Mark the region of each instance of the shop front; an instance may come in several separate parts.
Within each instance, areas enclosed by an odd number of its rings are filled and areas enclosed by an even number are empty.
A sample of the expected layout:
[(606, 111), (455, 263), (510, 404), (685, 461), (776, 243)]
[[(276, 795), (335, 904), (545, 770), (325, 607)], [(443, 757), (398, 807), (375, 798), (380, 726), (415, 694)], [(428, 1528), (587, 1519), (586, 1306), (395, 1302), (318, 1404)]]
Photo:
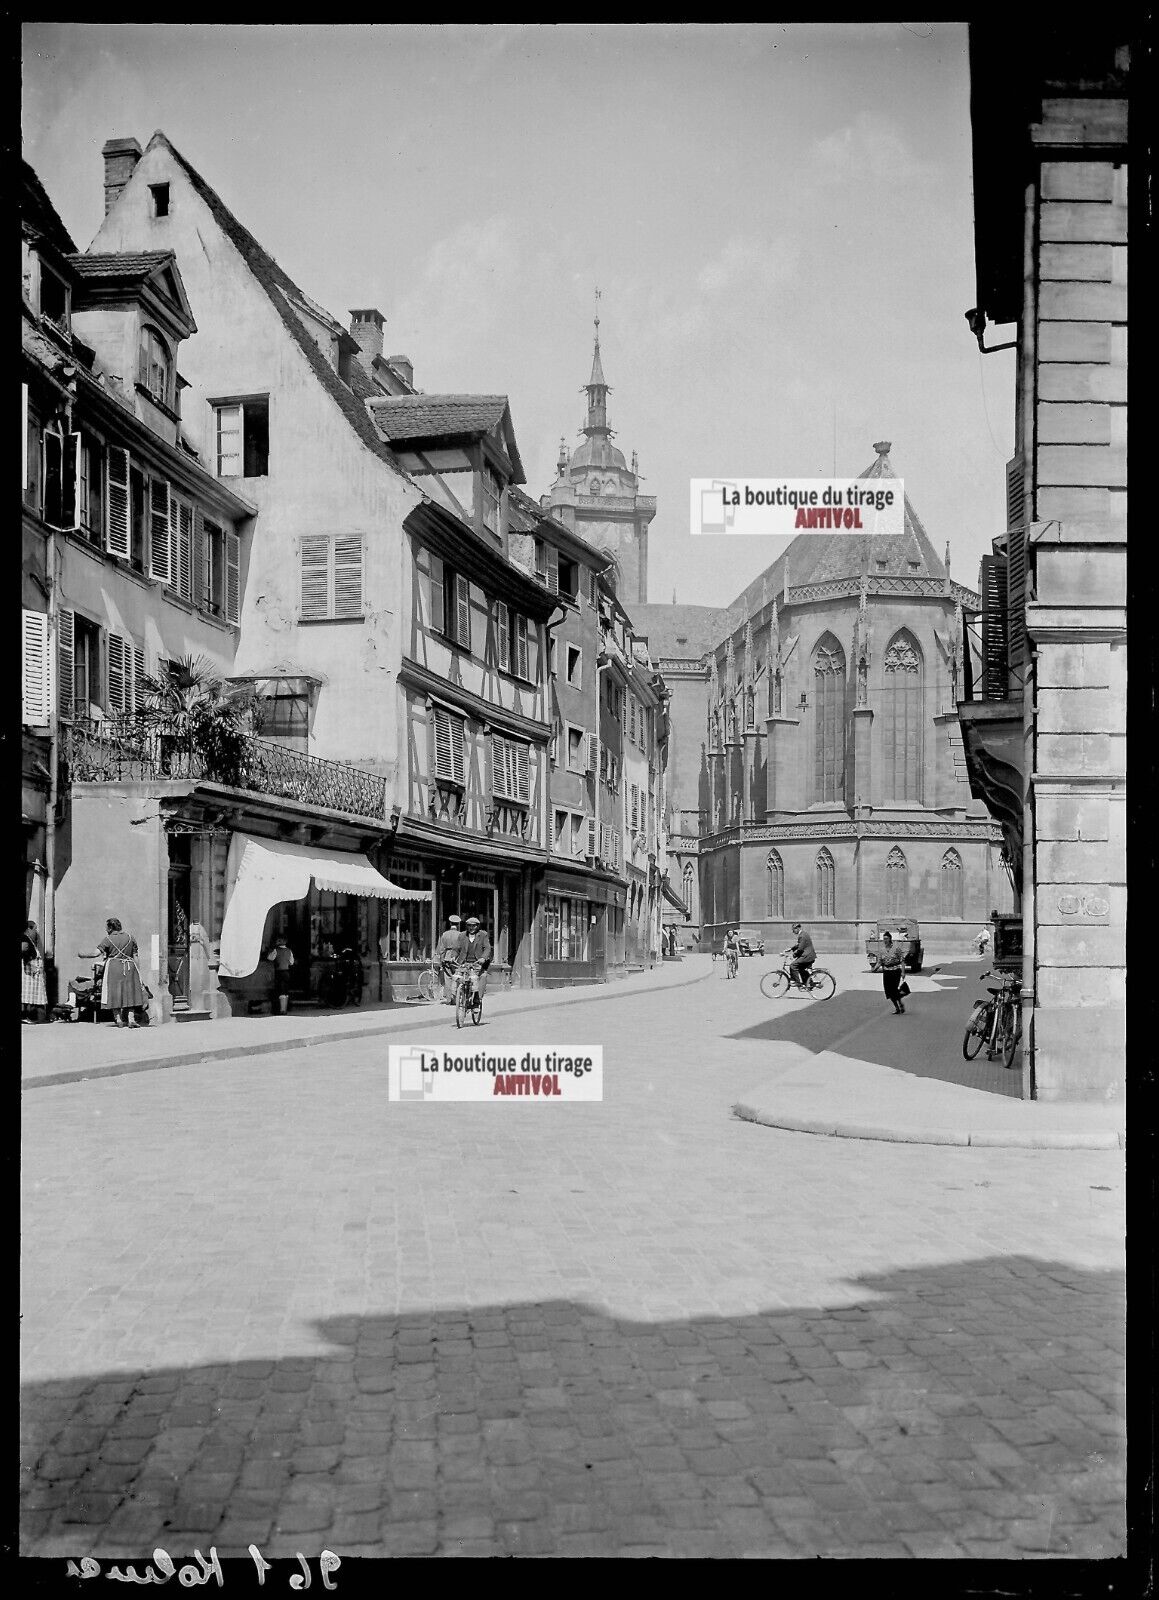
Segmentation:
[(619, 942), (622, 960), (624, 893), (622, 884), (590, 874), (551, 870), (544, 873), (537, 890), (536, 927), (536, 986), (546, 988), (606, 981)]

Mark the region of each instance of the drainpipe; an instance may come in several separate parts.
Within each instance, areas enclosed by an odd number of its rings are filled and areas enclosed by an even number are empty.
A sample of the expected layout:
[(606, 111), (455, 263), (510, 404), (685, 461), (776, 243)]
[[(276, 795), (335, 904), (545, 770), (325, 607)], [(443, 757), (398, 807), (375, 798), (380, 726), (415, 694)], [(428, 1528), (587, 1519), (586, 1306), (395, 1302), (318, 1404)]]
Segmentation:
[[(1037, 652), (1027, 630), (1022, 695), (1024, 780), (1021, 902), (1023, 934), (1022, 1011), (1022, 1099), (1034, 1099), (1034, 1016), (1036, 993), (1035, 833), (1033, 787), (1035, 744), (1034, 708)], [(1036, 270), (1037, 242), (1037, 182), (1033, 178), (1026, 186), (1024, 208), (1024, 276), (1022, 321), (1019, 344), (1019, 376), (1024, 504), (1029, 509), (1028, 522), (1033, 522), (1036, 511), (1036, 337), (1037, 303)], [(1029, 593), (1029, 581), (1024, 586), (1024, 607)], [(1029, 547), (1026, 552), (1027, 576), (1029, 580)]]

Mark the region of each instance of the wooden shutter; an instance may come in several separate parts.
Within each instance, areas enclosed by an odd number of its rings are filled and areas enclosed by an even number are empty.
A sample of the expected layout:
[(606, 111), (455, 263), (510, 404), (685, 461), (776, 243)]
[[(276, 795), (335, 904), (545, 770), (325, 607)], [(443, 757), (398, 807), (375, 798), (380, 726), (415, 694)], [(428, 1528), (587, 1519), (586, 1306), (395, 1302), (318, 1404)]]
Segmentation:
[(203, 518), (199, 512), (195, 520), (192, 532), (192, 598), (195, 605), (204, 608), (208, 603), (207, 584), (207, 541), (210, 536)]
[(302, 619), (324, 618), (329, 615), (329, 570), (330, 540), (324, 535), (305, 535), (301, 537), (300, 554), (300, 614)]
[(62, 506), (63, 440), (58, 432), (46, 431), (42, 437), (44, 472), (43, 507), (45, 521), (55, 527), (61, 526)]
[(65, 436), (63, 442), (62, 483), (62, 527), (77, 529), (81, 526), (81, 436), (77, 431)]
[(1010, 459), (1006, 466), (1007, 527), (1010, 530), (1021, 526), (1028, 520), (1026, 516), (1026, 498), (1022, 456), (1019, 454)]
[(505, 671), (509, 670), (510, 660), (510, 622), (507, 604), (497, 601), (496, 610), (497, 656), (499, 668)]
[(528, 622), (526, 617), (517, 614), (515, 618), (515, 674), (526, 681), (529, 677), (528, 664)]
[(598, 741), (595, 735), (588, 733), (584, 735), (586, 743), (586, 770), (593, 774), (596, 770), (597, 756), (596, 752)]
[(171, 495), (170, 504), (171, 557), (170, 581), (177, 592), (185, 599), (191, 599), (192, 523), (193, 515), (191, 505)]
[(515, 759), (515, 797), (526, 804), (529, 800), (529, 746), (523, 743), (516, 743), (514, 747)]
[(169, 485), (165, 480), (151, 479), (149, 485), (150, 511), (150, 576), (169, 584), (172, 580), (172, 569), (170, 561), (169, 494)]
[(548, 546), (546, 552), (546, 583), (550, 593), (558, 594), (559, 590), (558, 561), (558, 553), (555, 548)]
[(75, 638), (74, 615), (73, 610), (61, 608), (57, 618), (57, 654), (58, 710), (60, 717), (71, 718), (74, 714), (74, 664)]
[(471, 650), (471, 621), (469, 580), (464, 576), (456, 573), (455, 579), (456, 614), (455, 627), (455, 639), (464, 649)]
[(133, 711), (138, 712), (143, 709), (145, 701), (145, 654), (142, 647), (134, 645), (132, 649), (132, 691), (131, 702)]
[(363, 543), (361, 535), (336, 537), (334, 544), (334, 603), (333, 616), (338, 617), (361, 617), (363, 606)]
[(131, 555), (130, 538), (130, 460), (128, 450), (110, 445), (106, 453), (106, 551), (120, 559), (129, 560)]
[(493, 734), (490, 741), (491, 753), (491, 784), (492, 792), (505, 797), (509, 795), (507, 764), (507, 750), (506, 741), (500, 736)]
[(24, 609), (22, 613), (22, 722), (31, 726), (40, 726), (49, 723), (51, 702), (50, 661), (48, 650), (48, 619), (45, 613)]
[(984, 699), (993, 701), (1006, 699), (1008, 674), (1006, 557), (993, 555), (982, 557), (982, 670)]
[(448, 714), (436, 706), (432, 711), (434, 734), (435, 772), (436, 778), (449, 779), (452, 775), (450, 720)]
[[(126, 699), (127, 674), (126, 651), (126, 641), (119, 635), (110, 631), (108, 635), (108, 691), (107, 700), (108, 710), (112, 713), (123, 714), (127, 708)], [(128, 665), (131, 666), (131, 646)]]
[(427, 553), (430, 570), (429, 590), (430, 602), (429, 626), (432, 631), (446, 633), (444, 565), (442, 559), (432, 553)]
[(1006, 618), (1008, 659), (1011, 670), (1020, 673), (1026, 661), (1027, 540), (1028, 530), (1025, 525), (1012, 525), (1008, 531), (1007, 544), (1008, 551), (1006, 597)]
[(229, 623), (238, 626), (240, 615), (240, 537), (236, 532), (227, 531), (225, 537), (226, 563), (226, 618)]
[(596, 823), (594, 819), (587, 819), (587, 855), (593, 858), (597, 855), (596, 844)]

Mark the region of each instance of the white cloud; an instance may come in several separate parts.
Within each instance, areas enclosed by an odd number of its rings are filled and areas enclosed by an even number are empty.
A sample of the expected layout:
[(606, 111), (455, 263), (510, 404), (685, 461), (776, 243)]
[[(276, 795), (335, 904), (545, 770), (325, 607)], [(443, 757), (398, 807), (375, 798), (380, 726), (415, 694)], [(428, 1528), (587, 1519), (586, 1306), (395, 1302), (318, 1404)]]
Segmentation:
[(819, 181), (833, 183), (852, 179), (882, 183), (918, 183), (931, 181), (938, 172), (936, 164), (922, 159), (912, 152), (893, 120), (874, 112), (861, 112), (853, 122), (835, 130), (811, 147)]

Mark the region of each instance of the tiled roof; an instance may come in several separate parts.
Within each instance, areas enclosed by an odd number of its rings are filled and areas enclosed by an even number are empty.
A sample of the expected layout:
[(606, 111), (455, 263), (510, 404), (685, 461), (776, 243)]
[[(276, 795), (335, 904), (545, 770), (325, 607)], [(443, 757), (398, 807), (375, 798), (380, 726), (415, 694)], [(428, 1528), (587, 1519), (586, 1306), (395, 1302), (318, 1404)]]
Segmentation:
[(81, 278), (88, 280), (113, 280), (135, 283), (146, 281), (163, 265), (176, 260), (173, 251), (153, 251), (97, 254), (74, 253), (70, 257), (70, 263)]
[(517, 531), (529, 532), (546, 523), (549, 531), (557, 531), (568, 545), (586, 553), (596, 567), (603, 568), (607, 563), (607, 556), (564, 523), (556, 519), (535, 500), (513, 484), (509, 489), (508, 500), (508, 511), (513, 524), (518, 523)]
[(662, 657), (697, 659), (714, 648), (735, 624), (736, 620), (728, 608), (683, 604), (650, 603), (636, 606), (633, 611), (633, 621), (637, 631), (647, 636), (650, 653), (654, 659)]
[(508, 403), (503, 395), (422, 395), (380, 396), (370, 402), (380, 433), (392, 441), (427, 439), (445, 435), (490, 432), (501, 421)]
[(21, 219), (37, 231), (60, 253), (67, 256), (75, 252), (76, 246), (55, 209), (35, 171), (28, 162), (21, 160)]
[[(904, 534), (895, 536), (850, 533), (797, 535), (778, 559), (743, 590), (730, 607), (734, 612), (756, 614), (768, 598), (782, 600), (787, 566), (790, 589), (838, 578), (855, 577), (862, 573), (944, 578), (947, 574), (907, 496), (904, 503)], [(893, 479), (897, 476), (890, 462), (887, 448), (879, 452), (873, 464), (859, 476), (863, 479)]]
[(304, 302), (308, 299), (228, 208), (213, 189), (160, 131), (150, 140), (149, 148), (159, 144), (168, 151), (185, 172), (191, 184), (268, 296), (275, 310), (323, 387), (331, 396), (363, 444), (405, 481), (413, 483), (409, 475), (399, 466), (388, 446), (376, 430), (363, 401), (341, 381), (288, 303), (287, 294)]

